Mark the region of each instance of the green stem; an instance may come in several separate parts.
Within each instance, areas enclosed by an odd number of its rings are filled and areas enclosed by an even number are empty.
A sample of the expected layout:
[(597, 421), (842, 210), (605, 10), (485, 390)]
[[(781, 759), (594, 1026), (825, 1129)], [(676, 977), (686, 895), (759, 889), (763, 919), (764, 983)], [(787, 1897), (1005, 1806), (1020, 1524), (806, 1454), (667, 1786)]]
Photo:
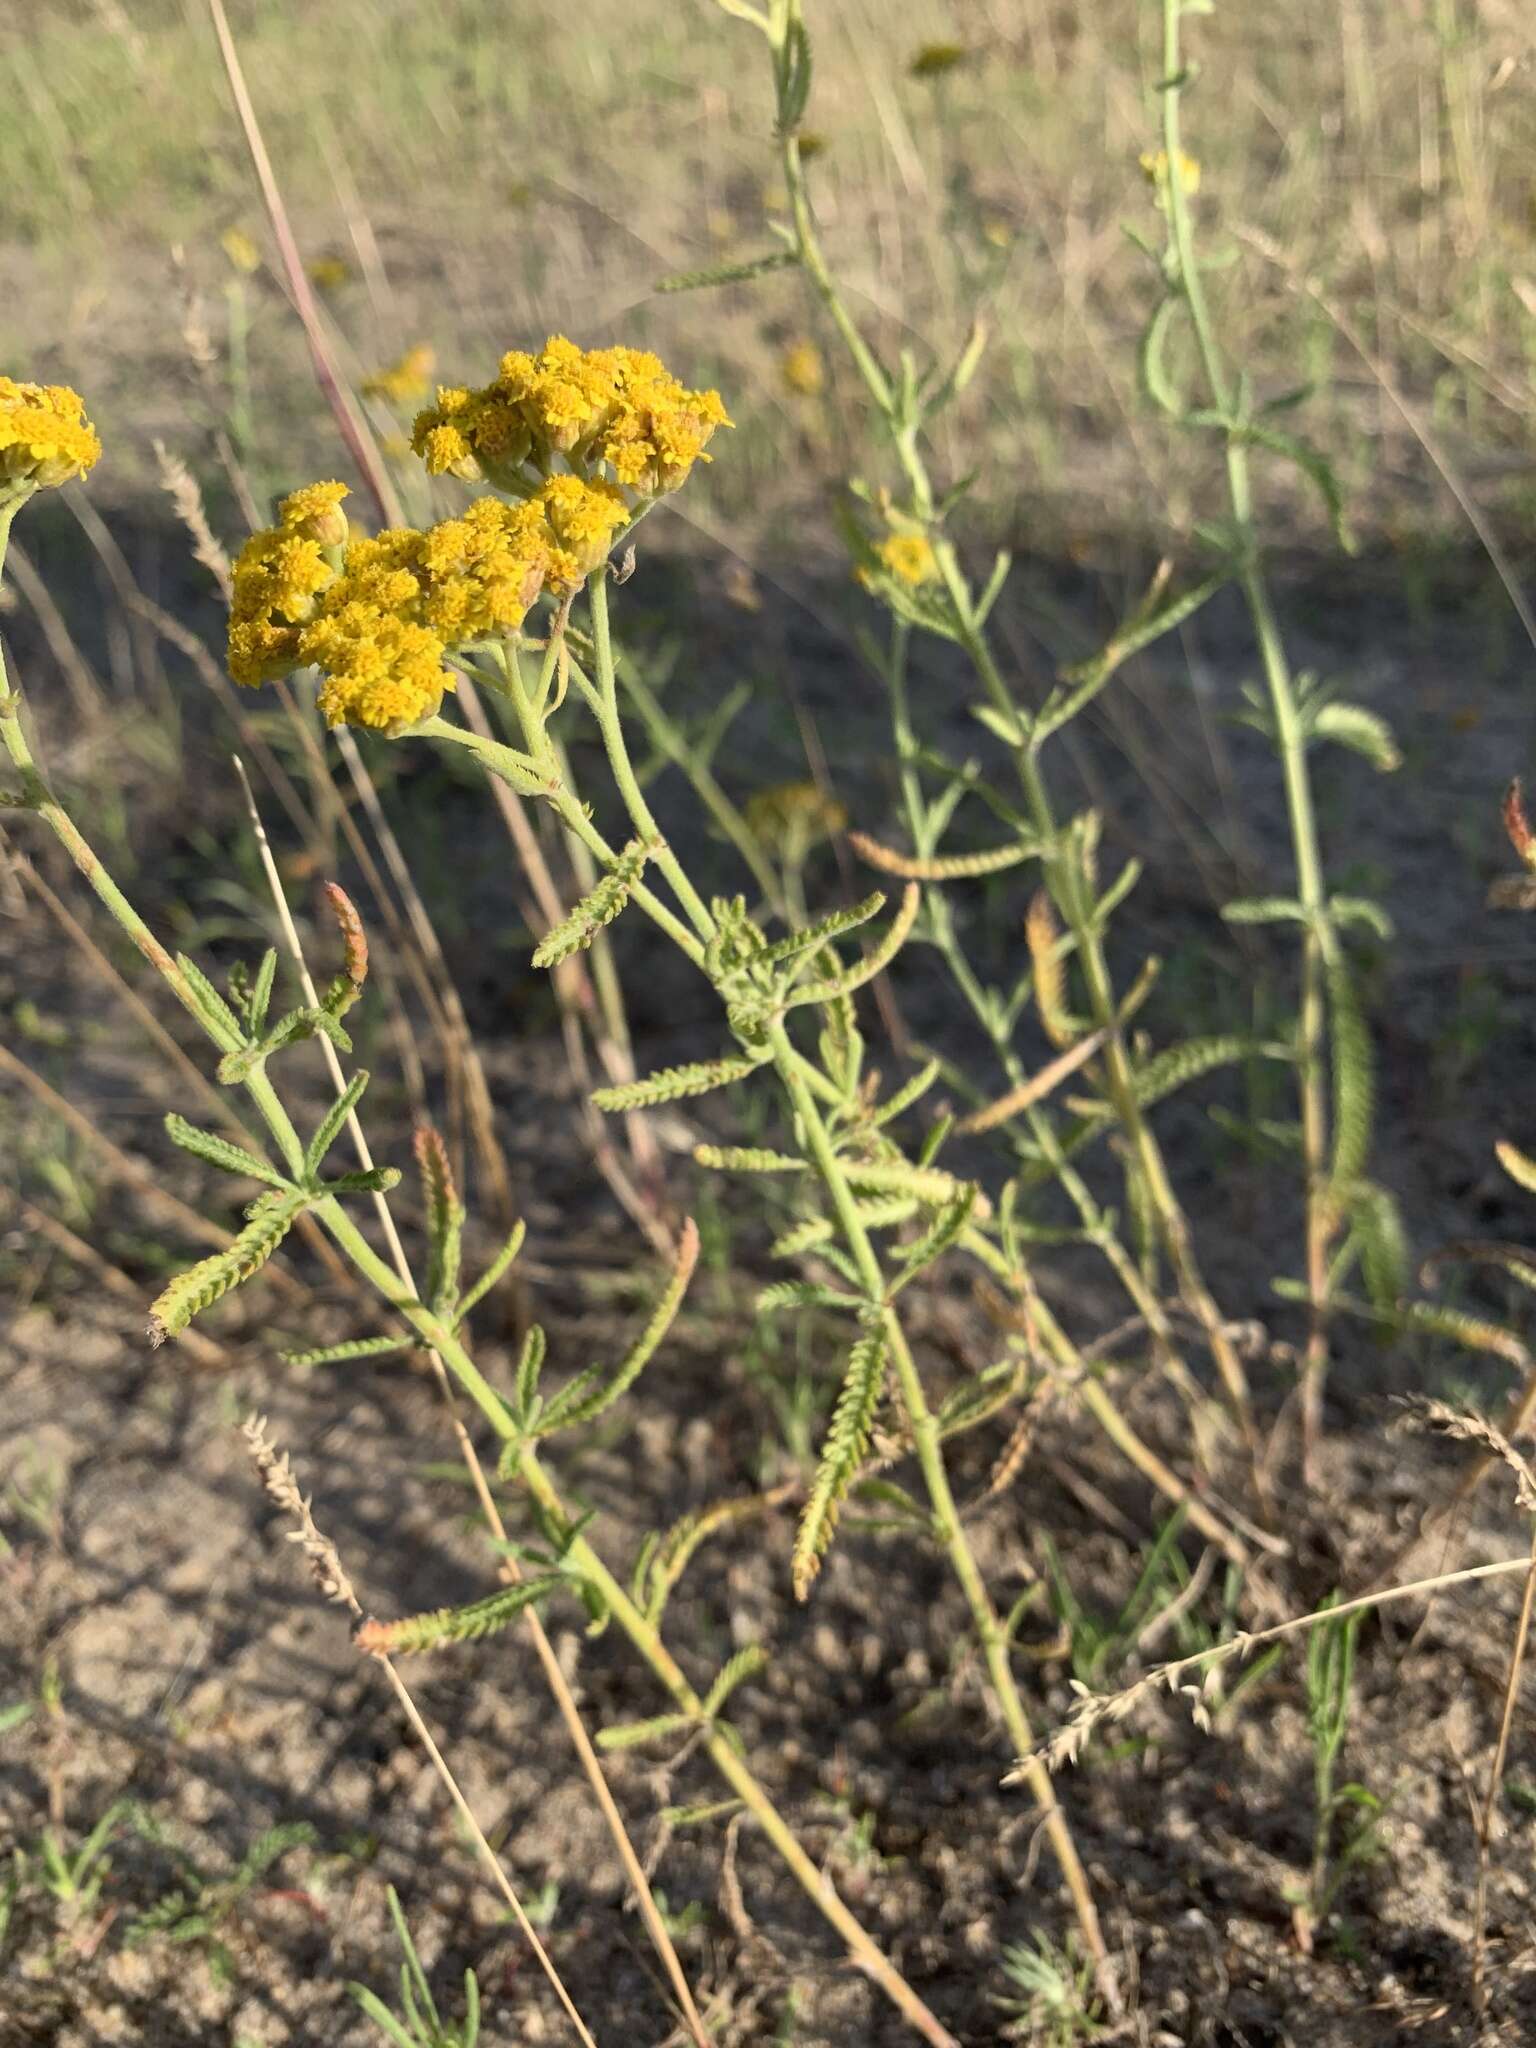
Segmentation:
[[(1033, 1740), (1029, 1720), (1012, 1671), (1007, 1633), (993, 1605), (965, 1533), (944, 1460), (937, 1419), (928, 1405), (921, 1378), (894, 1308), (887, 1308), (883, 1317), (893, 1365), (933, 1515), (934, 1535), (946, 1554), (968, 1604), (995, 1698), (1015, 1754), (1028, 1758), (1024, 1775), (1039, 1805), (1089, 1952), (1103, 1973), (1107, 1955), (1092, 1890), (1047, 1769), (1031, 1752)], [(869, 1298), (883, 1301), (887, 1285), (878, 1255), (857, 1212), (856, 1201), (819, 1109), (797, 1072), (782, 1022), (770, 1029), (776, 1066)]]
[[(1302, 1384), (1304, 1454), (1309, 1463), (1320, 1435), (1322, 1391), (1327, 1368), (1328, 1253), (1335, 1226), (1327, 1183), (1326, 973), (1335, 956), (1336, 939), (1330, 918), (1299, 703), (1270, 596), (1254, 522), (1248, 450), (1234, 425), (1225, 437), (1225, 465), (1229, 500), (1240, 544), (1239, 580), (1255, 631), (1281, 762), (1294, 859), (1297, 896), (1307, 914), (1302, 956), (1298, 1056), (1306, 1206), (1306, 1258), (1310, 1324)], [(1171, 245), (1208, 394), (1216, 411), (1231, 420), (1233, 396), (1215, 331), (1195, 249), (1192, 219), (1181, 177), (1181, 0), (1162, 0), (1162, 129), (1167, 171), (1164, 181)]]
[(778, 878), (762, 851), (761, 845), (740, 811), (721, 786), (700, 751), (692, 747), (635, 668), (632, 658), (626, 657), (619, 664), (619, 676), (626, 695), (633, 701), (652, 740), (683, 772), (720, 829), (750, 870), (766, 903), (775, 913), (784, 914), (783, 892)]
[[(1113, 1443), (1166, 1497), (1193, 1513), (1193, 1521), (1238, 1565), (1248, 1563), (1246, 1546), (1196, 1502), (1187, 1487), (1141, 1439), (1119, 1411), (1108, 1391), (1091, 1376), (1069, 1338), (1037, 1301), (1037, 1318), (1055, 1333), (1050, 1347), (1071, 1375), (1086, 1408)], [(1050, 1118), (1037, 1104), (1024, 1111), (1031, 1137), (1072, 1202), (1091, 1241), (1099, 1247), (1151, 1332), (1167, 1369), (1179, 1378), (1183, 1370), (1172, 1345), (1172, 1332), (1164, 1306), (1136, 1268), (1087, 1187), (1061, 1149)], [(988, 996), (960, 944), (947, 895), (931, 886), (926, 894), (930, 936), (987, 1037), (1011, 1088), (1023, 1084), (1025, 1072)], [(907, 762), (909, 733), (905, 682), (905, 624), (896, 621), (887, 672), (899, 760)], [(928, 809), (919, 778), (914, 772), (902, 775), (908, 827), (915, 848), (925, 856), (933, 851)]]
[(713, 918), (676, 855), (660, 831), (635, 774), (622, 733), (607, 598), (608, 568), (603, 564), (592, 574), (587, 587), (592, 620), (598, 697), (597, 716), (616, 785), (639, 834), (660, 844), (655, 860), (703, 940), (710, 940), (716, 931)]

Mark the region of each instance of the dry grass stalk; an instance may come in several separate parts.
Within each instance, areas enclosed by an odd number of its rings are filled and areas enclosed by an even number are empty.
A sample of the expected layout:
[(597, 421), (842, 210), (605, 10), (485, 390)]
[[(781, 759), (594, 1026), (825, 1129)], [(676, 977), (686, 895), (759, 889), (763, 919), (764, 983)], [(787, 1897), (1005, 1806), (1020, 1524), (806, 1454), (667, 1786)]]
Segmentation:
[[(336, 1547), (315, 1522), (309, 1498), (302, 1494), (288, 1458), (270, 1439), (265, 1418), (252, 1413), (242, 1426), (242, 1435), (270, 1500), (295, 1525), (286, 1536), (301, 1549), (314, 1582), (325, 1599), (346, 1607), (358, 1623), (364, 1612)], [(494, 1851), (390, 1656), (374, 1652), (374, 1660), (384, 1670), (416, 1736), (421, 1743), (469, 1833), (479, 1857), (505, 1899), (520, 1929), (585, 2048), (597, 2046)]]
[[(1257, 1631), (1240, 1631), (1220, 1646), (1158, 1666), (1127, 1687), (1111, 1694), (1094, 1695), (1079, 1687), (1079, 1703), (1069, 1718), (1033, 1753), (1051, 1768), (1077, 1762), (1100, 1725), (1116, 1725), (1128, 1718), (1144, 1701), (1157, 1692), (1181, 1695), (1188, 1701), (1197, 1726), (1207, 1725), (1206, 1682), (1218, 1667), (1253, 1650), (1363, 1610), (1403, 1600), (1425, 1598), (1442, 1589), (1529, 1569), (1529, 1558), (1523, 1557), (1468, 1567), (1368, 1593)], [(1183, 1682), (1198, 1675), (1199, 1683)], [(1017, 1771), (1005, 1782), (1016, 1782)]]

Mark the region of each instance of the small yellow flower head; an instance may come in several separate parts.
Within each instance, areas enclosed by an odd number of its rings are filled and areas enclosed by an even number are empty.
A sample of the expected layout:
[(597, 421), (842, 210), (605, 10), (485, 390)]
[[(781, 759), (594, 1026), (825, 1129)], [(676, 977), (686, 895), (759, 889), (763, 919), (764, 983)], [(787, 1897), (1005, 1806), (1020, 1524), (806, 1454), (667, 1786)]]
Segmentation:
[(435, 405), (417, 414), (410, 443), (430, 475), (452, 474), (469, 483), (483, 480), (487, 472), (480, 457), (491, 463), (500, 460), (513, 470), (526, 457), (530, 443), (512, 407), (495, 395), (495, 386), (483, 391), (439, 386)]
[[(1165, 203), (1169, 178), (1167, 153), (1163, 150), (1142, 153), (1139, 162), (1144, 178), (1156, 196), (1159, 206)], [(1197, 159), (1181, 151), (1178, 158), (1180, 191), (1191, 198), (1199, 192), (1201, 181), (1201, 166)]]
[(432, 630), (355, 600), (307, 626), (301, 638), (300, 661), (323, 668), (326, 676), (316, 702), (329, 725), (346, 724), (397, 733), (436, 712), (453, 679), (443, 666), (444, 644)]
[(510, 506), (490, 497), (477, 500), (462, 517), (445, 521), (416, 537), (415, 558), (422, 585), (417, 614), (448, 646), (519, 627), (550, 571), (548, 532), (536, 506), (529, 504)]
[(89, 471), (100, 457), (101, 443), (86, 417), (82, 399), (69, 387), (22, 383), (0, 375), (0, 493), (17, 484), (38, 488), (57, 486)]
[(393, 364), (381, 369), (365, 380), (362, 389), (365, 395), (402, 405), (421, 399), (431, 388), (431, 380), (436, 361), (435, 352), (430, 345), (420, 344), (408, 350)]
[(936, 42), (921, 46), (908, 63), (908, 75), (914, 79), (927, 80), (946, 75), (965, 63), (968, 53), (964, 46), (952, 43)]
[(262, 260), (259, 248), (250, 235), (238, 226), (231, 226), (220, 238), (220, 245), (233, 268), (244, 275), (252, 274), (259, 268)]
[(316, 598), (332, 584), (335, 574), (318, 542), (278, 527), (257, 533), (246, 542), (234, 566), (228, 649), (229, 672), (237, 683), (252, 687), (289, 673), (298, 663), (299, 626), (314, 614)]
[(251, 535), (234, 564), (228, 651), (229, 672), (236, 682), (252, 687), (287, 674), (299, 663), (299, 628), (315, 614), (317, 601), (336, 581), (336, 569), (327, 557), (347, 540), (347, 520), (340, 507), (348, 489), (338, 482), (323, 482), (304, 487), (281, 501), (278, 526)]
[(875, 551), (880, 563), (899, 582), (914, 588), (933, 582), (940, 573), (931, 543), (926, 536), (919, 534), (892, 534), (879, 543)]
[[(589, 483), (576, 476), (557, 476), (545, 484), (536, 499), (559, 555), (568, 557), (575, 574), (558, 573), (552, 564), (551, 580), (578, 584), (607, 557), (618, 530), (629, 522), (630, 515), (619, 489), (605, 482)], [(565, 571), (565, 562), (558, 561), (558, 570)]]
[(783, 381), (790, 391), (802, 396), (813, 397), (821, 393), (825, 385), (825, 367), (820, 352), (810, 339), (801, 339), (792, 344), (781, 358), (780, 371)]
[(306, 486), (286, 497), (279, 506), (279, 523), (284, 530), (328, 548), (340, 547), (346, 543), (350, 530), (347, 515), (340, 510), (342, 501), (349, 495), (348, 487), (338, 481), (325, 481)]

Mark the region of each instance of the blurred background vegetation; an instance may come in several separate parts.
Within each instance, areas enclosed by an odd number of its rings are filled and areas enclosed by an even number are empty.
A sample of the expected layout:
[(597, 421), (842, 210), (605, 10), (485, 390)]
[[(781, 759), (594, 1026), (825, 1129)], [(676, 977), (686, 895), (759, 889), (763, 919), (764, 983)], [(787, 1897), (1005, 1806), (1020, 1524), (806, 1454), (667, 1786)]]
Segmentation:
[[(662, 275), (766, 250), (781, 202), (765, 80), (741, 61), (740, 31), (706, 0), (523, 0), (248, 2), (230, 9), (255, 99), (329, 313), (359, 378), (425, 343), (449, 380), (480, 380), (503, 349), (563, 328), (583, 343), (641, 339), (728, 396), (740, 432), (683, 515), (761, 559), (845, 467), (857, 399), (844, 366), (822, 356), (801, 284), (792, 273), (701, 295), (656, 296)], [(1406, 551), (1443, 528), (1454, 505), (1393, 389), (1466, 472), (1492, 519), (1518, 533), (1536, 508), (1536, 15), (1519, 0), (1294, 0), (1284, 7), (1220, 6), (1199, 27), (1202, 74), (1188, 107), (1227, 329), (1265, 393), (1312, 385), (1308, 431), (1328, 444), (1367, 536)], [(1152, 202), (1137, 161), (1155, 139), (1156, 22), (1138, 0), (827, 0), (815, 8), (814, 189), (834, 261), (891, 342), (947, 356), (979, 313), (991, 336), (983, 373), (945, 427), (955, 474), (986, 448), (976, 507), (1003, 539), (1074, 553), (1109, 533), (1179, 534), (1204, 496), (1203, 455), (1153, 419), (1136, 392), (1136, 341), (1156, 286), (1142, 248)], [(254, 477), (271, 492), (334, 460), (255, 194), (204, 9), (193, 0), (49, 0), (0, 26), (1, 360), (87, 387), (111, 455), (97, 492), (148, 479), (152, 435), (187, 454), (200, 348), (233, 380), (230, 428)], [(1299, 494), (1286, 465), (1271, 465), (1268, 489)]]

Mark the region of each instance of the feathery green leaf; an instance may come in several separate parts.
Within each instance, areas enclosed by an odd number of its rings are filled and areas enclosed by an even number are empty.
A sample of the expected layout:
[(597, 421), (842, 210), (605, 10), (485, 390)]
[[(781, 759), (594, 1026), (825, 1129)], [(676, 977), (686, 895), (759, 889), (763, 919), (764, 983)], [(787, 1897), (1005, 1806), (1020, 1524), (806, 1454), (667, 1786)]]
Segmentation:
[(758, 1059), (741, 1056), (726, 1056), (719, 1059), (663, 1069), (635, 1082), (594, 1090), (590, 1098), (595, 1107), (605, 1112), (619, 1112), (654, 1106), (711, 1091), (749, 1076), (761, 1063)]
[(601, 929), (616, 919), (626, 906), (648, 860), (660, 843), (631, 840), (615, 859), (611, 867), (563, 921), (547, 933), (534, 952), (532, 964), (538, 968), (553, 967), (577, 951), (589, 947)]
[(306, 1178), (314, 1179), (326, 1155), (369, 1084), (370, 1075), (367, 1069), (359, 1069), (345, 1086), (321, 1121), (305, 1153), (304, 1170)]
[(860, 1463), (867, 1453), (872, 1426), (885, 1386), (887, 1345), (883, 1331), (874, 1330), (855, 1343), (810, 1494), (797, 1532), (793, 1560), (794, 1590), (798, 1599), (805, 1600), (829, 1545), (844, 1500)]
[(524, 1611), (567, 1583), (563, 1573), (547, 1573), (526, 1578), (462, 1607), (441, 1609), (386, 1623), (370, 1620), (361, 1625), (355, 1638), (359, 1647), (370, 1652), (397, 1655), (429, 1650), (448, 1643), (476, 1640), (504, 1629)]
[(182, 1149), (227, 1172), (256, 1179), (274, 1188), (287, 1188), (288, 1183), (280, 1172), (268, 1162), (216, 1134), (192, 1125), (174, 1111), (165, 1117), (165, 1128), (172, 1141)]
[(277, 1250), (299, 1214), (309, 1205), (309, 1195), (289, 1189), (262, 1197), (251, 1206), (250, 1219), (228, 1247), (177, 1276), (165, 1287), (150, 1308), (150, 1340), (157, 1346), (186, 1328), (197, 1314), (253, 1276)]

